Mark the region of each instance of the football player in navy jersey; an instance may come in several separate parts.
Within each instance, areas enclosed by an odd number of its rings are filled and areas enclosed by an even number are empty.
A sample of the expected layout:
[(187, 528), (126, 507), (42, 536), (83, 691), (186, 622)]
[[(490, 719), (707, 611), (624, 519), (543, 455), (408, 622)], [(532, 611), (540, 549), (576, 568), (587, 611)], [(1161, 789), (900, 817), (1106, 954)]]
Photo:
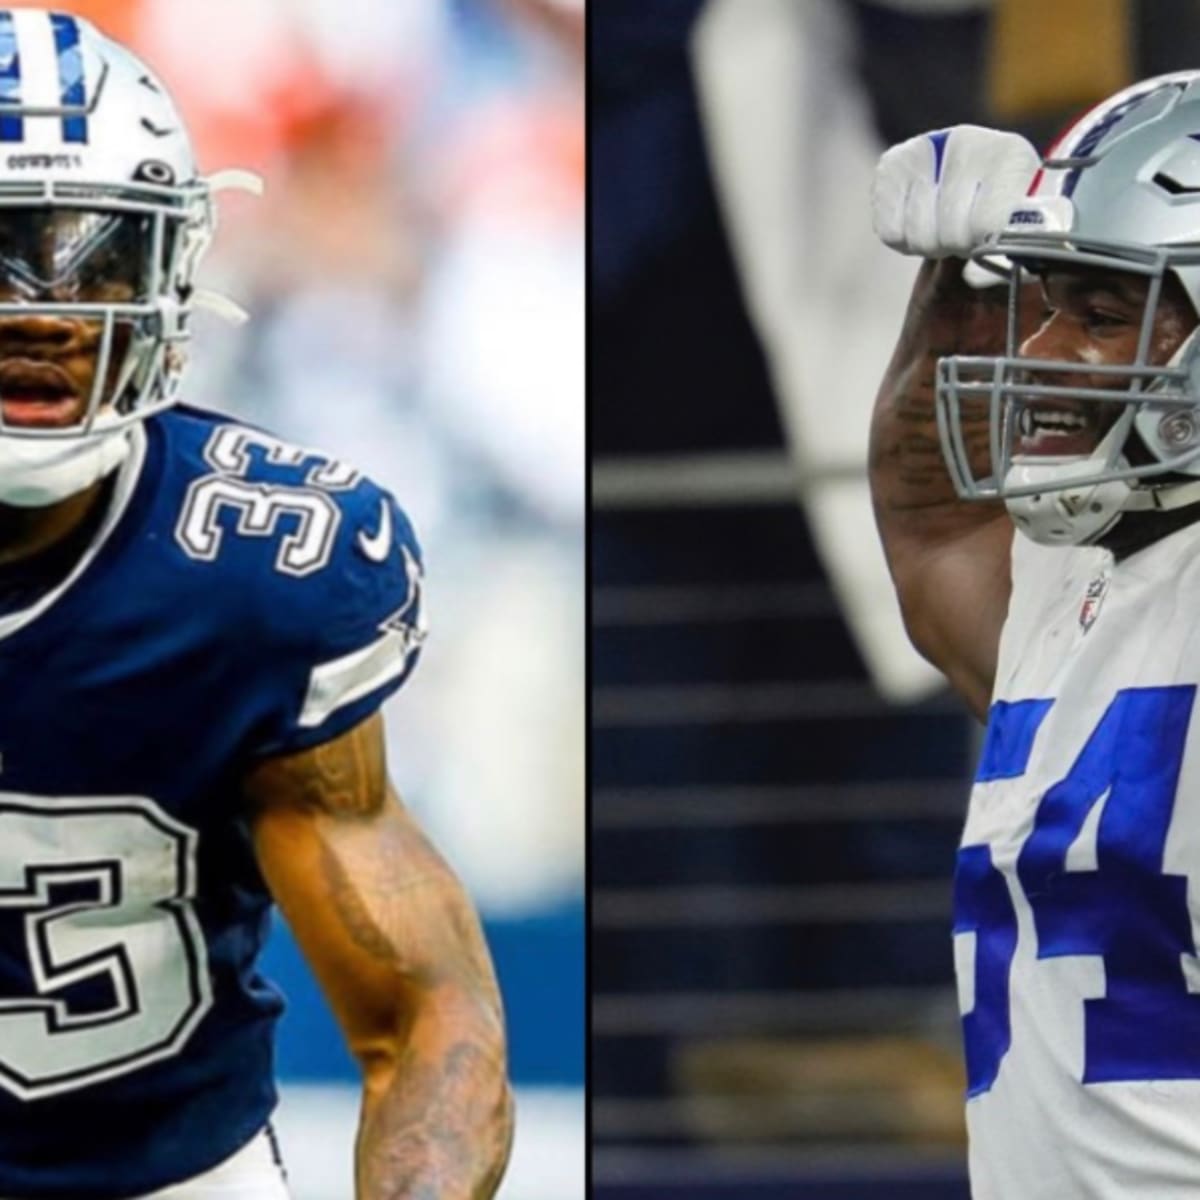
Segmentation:
[(71, 15), (0, 9), (0, 1197), (98, 1200), (159, 1195), (267, 1200), (288, 1194), (270, 1140), (273, 1028), (283, 1001), (255, 965), (277, 903), (320, 982), (364, 1074), (356, 1164), (358, 1200), (489, 1197), (495, 1193), (508, 1156), (512, 1123), (500, 998), (475, 914), (461, 887), (397, 800), (388, 782), (378, 708), (414, 669), (423, 636), (420, 551), (407, 518), (390, 496), (344, 463), (178, 401), (194, 307), (231, 308), (195, 287), (195, 272), (214, 231), (214, 194), (252, 181), (238, 172), (200, 178), (181, 118), (159, 80), (129, 52)]

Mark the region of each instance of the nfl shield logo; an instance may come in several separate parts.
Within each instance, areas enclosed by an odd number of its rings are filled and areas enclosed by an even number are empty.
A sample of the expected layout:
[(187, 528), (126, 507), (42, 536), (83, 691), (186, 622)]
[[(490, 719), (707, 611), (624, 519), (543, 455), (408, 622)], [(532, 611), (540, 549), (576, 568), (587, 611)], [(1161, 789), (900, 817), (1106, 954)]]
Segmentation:
[(1079, 616), (1079, 623), (1082, 631), (1086, 634), (1095, 622), (1097, 618), (1109, 584), (1108, 575), (1099, 575), (1088, 584)]

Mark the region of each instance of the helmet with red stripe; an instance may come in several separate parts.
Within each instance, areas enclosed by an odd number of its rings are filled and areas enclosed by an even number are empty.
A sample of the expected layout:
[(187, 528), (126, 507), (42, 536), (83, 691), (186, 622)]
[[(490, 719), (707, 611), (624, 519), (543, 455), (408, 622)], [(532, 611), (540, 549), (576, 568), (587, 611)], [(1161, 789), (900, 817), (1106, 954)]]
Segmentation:
[[(1200, 71), (1183, 71), (1147, 80), (1129, 87), (1086, 113), (1054, 142), (1024, 201), (1012, 210), (1006, 227), (972, 255), (977, 264), (1009, 278), (1010, 316), (1006, 354), (989, 357), (950, 356), (939, 363), (938, 411), (948, 463), (961, 496), (1004, 500), (1019, 527), (1040, 542), (1070, 544), (1096, 541), (1127, 511), (1175, 509), (1200, 501), (1200, 334), (1195, 329), (1200, 311)], [(1074, 274), (1082, 278), (1127, 280), (1141, 307), (1129, 355), (1118, 362), (1106, 359), (1101, 348), (1080, 344), (1062, 361), (1026, 352), (1020, 308), (1029, 301), (1028, 282)], [(988, 405), (991, 453), (986, 473), (968, 455), (963, 414), (982, 401)], [(1155, 358), (1155, 332), (1178, 295), (1191, 331), (1164, 362)], [(1066, 434), (1094, 429), (1094, 445)]]

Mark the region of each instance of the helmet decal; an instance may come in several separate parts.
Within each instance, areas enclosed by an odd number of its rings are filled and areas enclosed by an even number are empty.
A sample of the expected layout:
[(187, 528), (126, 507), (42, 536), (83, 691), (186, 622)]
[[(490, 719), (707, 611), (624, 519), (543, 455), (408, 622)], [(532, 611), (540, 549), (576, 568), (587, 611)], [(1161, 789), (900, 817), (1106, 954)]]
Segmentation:
[[(80, 40), (79, 22), (71, 15), (55, 14), (50, 17), (55, 39), (62, 92), (61, 100), (64, 108), (85, 108), (87, 101), (85, 69)], [(88, 120), (86, 116), (68, 116), (63, 119), (63, 140), (68, 143), (88, 143)]]
[[(13, 12), (0, 10), (0, 108), (20, 107), (21, 101), (22, 79), (20, 49), (17, 40)], [(25, 127), (23, 118), (5, 112), (0, 118), (0, 142), (19, 142), (24, 140)]]
[(27, 130), (26, 119), (34, 109), (44, 111), (43, 105), (34, 105), (25, 93), (22, 39), (40, 35), (53, 40), (53, 51), (58, 73), (56, 89), (52, 96), (54, 112), (61, 109), (62, 139), (65, 144), (85, 145), (89, 139), (87, 77), (82, 45), (82, 35), (79, 20), (68, 14), (46, 14), (28, 11), (16, 13), (11, 10), (0, 11), (0, 109), (9, 109), (0, 116), (0, 143), (25, 141)]
[[(1086, 128), (1070, 152), (1070, 160), (1087, 160), (1100, 145), (1104, 138), (1132, 113), (1146, 101), (1168, 90), (1174, 89), (1182, 93), (1185, 89), (1181, 83), (1168, 83), (1138, 91), (1104, 111), (1095, 123)], [(1068, 197), (1073, 195), (1079, 183), (1084, 167), (1091, 164), (1084, 162), (1075, 164), (1065, 177), (1060, 193)]]

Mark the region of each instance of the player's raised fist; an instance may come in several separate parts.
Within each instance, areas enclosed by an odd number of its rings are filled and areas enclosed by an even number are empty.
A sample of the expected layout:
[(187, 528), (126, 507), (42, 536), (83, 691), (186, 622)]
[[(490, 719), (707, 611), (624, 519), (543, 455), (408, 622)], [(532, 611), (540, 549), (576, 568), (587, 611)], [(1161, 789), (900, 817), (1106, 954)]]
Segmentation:
[(961, 125), (916, 136), (885, 151), (877, 166), (872, 189), (873, 222), (876, 233), (885, 244), (903, 254), (933, 258), (966, 257), (990, 234), (1004, 227), (1011, 209), (1026, 193), (1041, 162), (1038, 153), (1026, 139), (1016, 134), (970, 125)]

